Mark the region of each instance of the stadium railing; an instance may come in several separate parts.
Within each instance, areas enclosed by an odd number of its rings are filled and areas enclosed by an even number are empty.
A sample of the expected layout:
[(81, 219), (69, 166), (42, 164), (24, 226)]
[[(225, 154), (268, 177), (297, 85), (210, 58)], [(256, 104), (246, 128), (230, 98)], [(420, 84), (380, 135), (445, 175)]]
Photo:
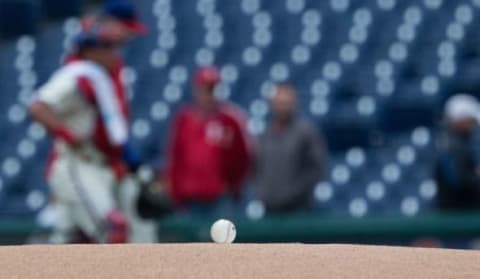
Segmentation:
[[(472, 239), (480, 236), (480, 211), (474, 212), (457, 212), (427, 213), (412, 217), (387, 216), (358, 218), (297, 214), (277, 216), (269, 216), (259, 220), (233, 219), (237, 228), (237, 237), (236, 242), (273, 242), (344, 243), (404, 243), (404, 241), (422, 238), (437, 238), (447, 240)], [(213, 222), (214, 218), (189, 218), (178, 214), (159, 220), (159, 238), (161, 242), (205, 242), (210, 241), (209, 232), (210, 226)], [(44, 236), (48, 234), (48, 229), (36, 227), (34, 220), (9, 220), (5, 219), (0, 221), (0, 244), (21, 244), (39, 236)]]

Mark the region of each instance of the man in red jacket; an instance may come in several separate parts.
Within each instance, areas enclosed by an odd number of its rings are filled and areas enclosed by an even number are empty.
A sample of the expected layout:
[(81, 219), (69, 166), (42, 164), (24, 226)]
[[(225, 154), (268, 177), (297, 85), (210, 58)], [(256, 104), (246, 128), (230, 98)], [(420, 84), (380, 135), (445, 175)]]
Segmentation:
[(180, 109), (174, 120), (172, 129), (167, 161), (167, 177), (170, 193), (174, 201), (179, 207), (214, 214), (224, 197), (230, 194), (237, 197), (248, 172), (250, 160), (247, 135), (244, 128), (245, 118), (242, 110), (230, 103), (220, 101), (215, 98), (214, 90), (220, 79), (218, 70), (214, 67), (203, 67), (196, 72), (193, 80), (194, 96), (195, 102), (187, 105)]

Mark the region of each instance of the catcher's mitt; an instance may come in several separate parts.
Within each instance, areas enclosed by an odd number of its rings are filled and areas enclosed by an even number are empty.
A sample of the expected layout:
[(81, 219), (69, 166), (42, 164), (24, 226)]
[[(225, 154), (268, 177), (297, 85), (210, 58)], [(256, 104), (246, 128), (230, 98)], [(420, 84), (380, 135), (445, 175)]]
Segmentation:
[(155, 219), (163, 217), (168, 214), (172, 212), (172, 205), (170, 200), (165, 190), (164, 183), (158, 178), (153, 175), (147, 175), (147, 170), (143, 169), (138, 171), (137, 177), (139, 178), (141, 189), (137, 202), (137, 211), (140, 217), (147, 219)]

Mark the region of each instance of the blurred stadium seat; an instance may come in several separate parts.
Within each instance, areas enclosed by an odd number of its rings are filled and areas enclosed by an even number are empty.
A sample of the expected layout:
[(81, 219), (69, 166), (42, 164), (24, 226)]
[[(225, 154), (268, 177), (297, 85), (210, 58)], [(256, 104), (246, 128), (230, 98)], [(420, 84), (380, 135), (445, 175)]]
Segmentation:
[[(151, 161), (161, 150), (172, 113), (182, 101), (189, 98), (189, 78), (195, 66), (214, 63), (221, 66), (223, 81), (218, 94), (240, 104), (250, 112), (249, 130), (256, 134), (263, 131), (268, 112), (267, 100), (272, 82), (290, 80), (299, 88), (302, 113), (315, 121), (323, 130), (332, 152), (330, 174), (315, 187), (316, 208), (320, 211), (361, 217), (367, 215), (395, 213), (411, 216), (431, 207), (436, 190), (430, 171), (434, 138), (440, 118), (441, 106), (446, 97), (457, 91), (467, 91), (479, 96), (478, 77), (480, 73), (479, 25), (480, 1), (415, 0), (332, 0), (328, 1), (286, 0), (277, 1), (249, 0), (230, 2), (215, 0), (147, 0), (138, 2), (140, 15), (150, 26), (150, 36), (136, 40), (126, 54), (129, 68), (125, 73), (125, 81), (132, 90), (133, 115), (132, 132), (136, 142)], [(78, 28), (78, 20), (72, 18), (51, 23), (34, 36), (24, 36), (0, 44), (0, 112), (0, 127), (4, 133), (0, 153), (0, 214), (35, 214), (46, 200), (47, 191), (42, 178), (41, 166), (48, 143), (41, 128), (26, 122), (25, 104), (35, 87), (46, 79), (59, 64)], [(17, 32), (32, 33), (36, 27), (32, 1), (17, 1), (31, 9), (30, 18)], [(5, 26), (6, 19), (0, 15), (1, 26)], [(12, 1), (0, 0), (0, 6)]]

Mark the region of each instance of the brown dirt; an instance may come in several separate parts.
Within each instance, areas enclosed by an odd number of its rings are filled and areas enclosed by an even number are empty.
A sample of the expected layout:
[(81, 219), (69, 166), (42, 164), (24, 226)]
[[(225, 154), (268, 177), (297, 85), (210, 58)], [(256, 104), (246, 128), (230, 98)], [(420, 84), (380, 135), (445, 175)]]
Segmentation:
[(480, 252), (459, 250), (343, 245), (264, 244), (234, 244), (230, 245), (212, 244), (159, 244), (157, 245), (119, 245), (13, 246), (0, 248), (0, 278), (116, 278), (166, 278), (170, 279), (201, 278), (243, 278), (420, 278), (480, 278)]

